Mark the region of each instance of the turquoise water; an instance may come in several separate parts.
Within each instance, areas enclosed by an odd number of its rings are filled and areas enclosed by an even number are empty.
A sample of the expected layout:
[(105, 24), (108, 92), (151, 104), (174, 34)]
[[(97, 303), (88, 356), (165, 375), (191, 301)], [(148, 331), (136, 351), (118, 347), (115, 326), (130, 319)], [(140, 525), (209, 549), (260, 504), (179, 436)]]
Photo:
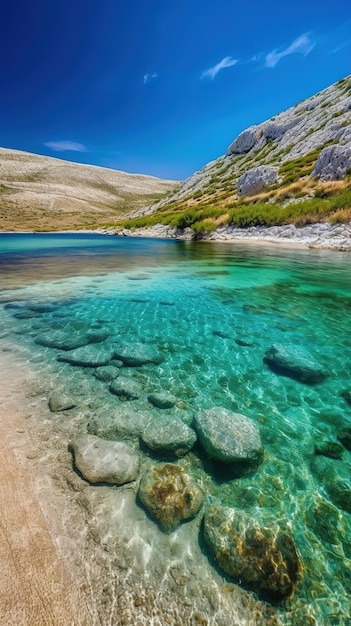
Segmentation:
[[(29, 360), (66, 382), (66, 392), (85, 394), (95, 418), (103, 417), (122, 404), (132, 410), (158, 411), (147, 400), (148, 394), (162, 390), (175, 396), (178, 402), (168, 412), (191, 425), (195, 411), (220, 406), (248, 416), (259, 425), (265, 452), (262, 463), (251, 473), (235, 476), (207, 459), (198, 447), (189, 457), (189, 464), (206, 485), (207, 499), (241, 509), (267, 526), (272, 519), (295, 540), (303, 570), (293, 597), (276, 608), (284, 624), (349, 624), (351, 575), (351, 452), (344, 447), (338, 448), (339, 458), (332, 458), (339, 430), (351, 426), (351, 407), (341, 393), (351, 389), (351, 255), (342, 253), (245, 246), (76, 235), (1, 235), (0, 240), (0, 335), (25, 349)], [(109, 392), (109, 383), (95, 379), (92, 368), (76, 367), (56, 360), (63, 351), (34, 343), (45, 332), (64, 330), (73, 333), (92, 328), (108, 328), (109, 336), (101, 345), (117, 342), (152, 344), (164, 357), (163, 363), (123, 369), (125, 374), (140, 383), (144, 391), (139, 399), (124, 403)], [(273, 372), (262, 360), (272, 344), (305, 349), (329, 376), (315, 386)], [(142, 446), (142, 455), (151, 454)], [(342, 496), (337, 486), (342, 481)]]

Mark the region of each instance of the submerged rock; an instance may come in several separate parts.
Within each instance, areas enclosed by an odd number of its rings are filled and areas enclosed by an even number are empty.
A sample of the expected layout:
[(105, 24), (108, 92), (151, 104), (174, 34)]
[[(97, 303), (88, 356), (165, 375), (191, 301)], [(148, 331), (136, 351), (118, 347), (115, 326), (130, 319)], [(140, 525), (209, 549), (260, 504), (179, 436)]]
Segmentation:
[(351, 391), (349, 390), (343, 390), (340, 394), (344, 399), (347, 403), (347, 404), (351, 405)]
[(147, 423), (143, 427), (141, 435), (143, 441), (152, 450), (167, 452), (171, 452), (178, 456), (184, 456), (194, 445), (197, 438), (196, 434), (193, 429), (188, 426), (178, 418), (171, 416), (163, 416), (152, 416)]
[(233, 577), (243, 581), (256, 591), (269, 598), (280, 600), (292, 594), (299, 575), (300, 568), (299, 557), (292, 538), (276, 526), (272, 528), (260, 525), (257, 521), (241, 511), (231, 508), (212, 505), (205, 516), (204, 529), (204, 538), (215, 560), (224, 572)]
[(153, 393), (148, 396), (148, 401), (156, 407), (162, 409), (168, 409), (173, 407), (176, 403), (176, 399), (173, 395), (165, 393)]
[(119, 485), (133, 481), (137, 477), (139, 469), (140, 461), (139, 455), (129, 446), (125, 443), (108, 441), (104, 440), (92, 435), (81, 435), (73, 440), (70, 445), (74, 454), (74, 462), (76, 467), (85, 479), (91, 483), (105, 482)]
[(341, 458), (344, 450), (342, 445), (337, 442), (323, 439), (320, 439), (315, 442), (314, 448), (317, 455), (321, 455), (332, 458), (337, 459)]
[(312, 459), (311, 467), (312, 471), (324, 487), (332, 502), (338, 507), (351, 514), (351, 465), (341, 460), (336, 460), (322, 456), (317, 456)]
[(114, 347), (114, 357), (119, 359), (127, 366), (140, 366), (151, 363), (160, 364), (163, 360), (163, 356), (152, 346), (148, 344), (138, 343), (117, 343)]
[(183, 521), (193, 518), (199, 511), (203, 503), (204, 495), (194, 479), (179, 465), (173, 464), (163, 464), (155, 467), (143, 476), (139, 486), (138, 497), (149, 513), (160, 525), (163, 530), (168, 531), (172, 531)]
[(106, 365), (108, 366), (103, 366), (96, 368), (93, 374), (97, 379), (102, 381), (105, 382), (109, 382), (113, 380), (118, 377), (120, 373), (119, 368), (116, 367), (112, 365)]
[(96, 367), (105, 365), (110, 361), (113, 352), (111, 348), (97, 346), (93, 344), (93, 345), (84, 346), (71, 351), (69, 351), (57, 357), (57, 360), (70, 363), (70, 364), (85, 367)]
[(302, 349), (288, 346), (278, 345), (273, 345), (266, 353), (263, 360), (270, 368), (275, 373), (293, 378), (301, 382), (312, 384), (316, 384), (322, 382), (328, 375), (321, 366), (306, 352)]
[(54, 392), (51, 396), (49, 400), (49, 407), (52, 412), (58, 412), (70, 409), (75, 407), (76, 405), (73, 399), (69, 397), (69, 396), (62, 392)]
[(110, 391), (114, 394), (118, 396), (123, 399), (129, 400), (138, 399), (142, 393), (142, 386), (136, 381), (131, 378), (120, 376), (111, 383), (110, 387)]
[(67, 351), (79, 348), (80, 347), (95, 343), (99, 343), (108, 338), (110, 333), (107, 328), (96, 328), (86, 331), (78, 331), (74, 329), (70, 330), (63, 330), (51, 331), (40, 335), (35, 339), (35, 343), (43, 346)]
[(152, 417), (149, 412), (132, 410), (131, 411), (130, 406), (121, 405), (119, 409), (113, 412), (110, 416), (96, 417), (91, 418), (88, 423), (88, 432), (89, 432), (105, 439), (115, 439), (119, 437), (130, 436), (141, 436), (144, 429), (147, 429), (149, 421), (153, 418)]
[(338, 434), (337, 437), (344, 447), (351, 451), (351, 427), (350, 427), (342, 429)]
[(212, 457), (225, 463), (242, 462), (256, 462), (262, 456), (263, 450), (259, 430), (254, 421), (247, 417), (238, 413), (234, 413), (222, 407), (218, 407), (207, 410), (199, 411), (195, 416), (195, 426), (200, 440), (207, 453)]

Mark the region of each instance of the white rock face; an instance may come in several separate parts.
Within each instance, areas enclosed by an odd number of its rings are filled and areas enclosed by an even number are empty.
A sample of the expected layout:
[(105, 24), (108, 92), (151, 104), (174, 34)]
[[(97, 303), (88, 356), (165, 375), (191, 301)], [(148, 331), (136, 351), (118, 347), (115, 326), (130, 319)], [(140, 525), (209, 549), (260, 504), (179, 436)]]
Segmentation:
[(241, 154), (248, 152), (253, 148), (262, 134), (257, 126), (253, 126), (242, 132), (238, 136), (234, 141), (229, 147), (227, 151), (226, 155), (230, 155)]
[(317, 176), (323, 181), (332, 180), (340, 180), (344, 179), (347, 171), (351, 166), (351, 142), (343, 146), (335, 145), (324, 148), (318, 157), (313, 174)]
[(257, 194), (264, 190), (268, 184), (273, 184), (277, 181), (279, 169), (277, 166), (264, 166), (266, 165), (253, 168), (244, 173), (238, 180), (238, 196), (248, 196)]

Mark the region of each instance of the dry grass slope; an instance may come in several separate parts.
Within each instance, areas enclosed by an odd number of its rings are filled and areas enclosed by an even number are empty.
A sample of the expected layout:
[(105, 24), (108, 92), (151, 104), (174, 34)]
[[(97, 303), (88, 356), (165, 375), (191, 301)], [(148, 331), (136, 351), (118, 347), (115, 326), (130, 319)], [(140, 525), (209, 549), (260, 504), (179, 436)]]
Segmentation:
[(130, 212), (153, 203), (178, 188), (176, 181), (168, 181), (149, 176), (132, 174), (100, 167), (78, 164), (58, 159), (8, 149), (0, 148), (0, 231), (39, 231), (93, 228), (114, 223)]

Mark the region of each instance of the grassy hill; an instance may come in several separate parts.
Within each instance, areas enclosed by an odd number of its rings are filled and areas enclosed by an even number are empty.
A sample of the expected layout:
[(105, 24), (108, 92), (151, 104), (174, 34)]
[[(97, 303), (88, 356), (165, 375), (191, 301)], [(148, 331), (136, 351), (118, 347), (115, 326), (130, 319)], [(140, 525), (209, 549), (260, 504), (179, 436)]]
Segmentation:
[(58, 159), (8, 149), (0, 148), (0, 231), (42, 231), (92, 228), (114, 224), (130, 212), (155, 202), (180, 186), (174, 181), (167, 181), (149, 176), (137, 175), (94, 166), (78, 164)]
[[(343, 176), (336, 180), (319, 178), (314, 171), (317, 160), (323, 149), (329, 146), (351, 146), (351, 75), (332, 86), (270, 119), (241, 133), (229, 147), (226, 154), (207, 165), (184, 182), (180, 189), (165, 201), (159, 202), (121, 222), (119, 226), (132, 229), (151, 226), (159, 223), (181, 228), (191, 227), (196, 237), (224, 225), (231, 225), (244, 228), (255, 225), (275, 225), (291, 223), (298, 225), (323, 221), (342, 222), (351, 220), (351, 171), (347, 170)], [(265, 185), (258, 194), (238, 195), (238, 182), (240, 177), (257, 166), (277, 167), (278, 175), (275, 183)]]

